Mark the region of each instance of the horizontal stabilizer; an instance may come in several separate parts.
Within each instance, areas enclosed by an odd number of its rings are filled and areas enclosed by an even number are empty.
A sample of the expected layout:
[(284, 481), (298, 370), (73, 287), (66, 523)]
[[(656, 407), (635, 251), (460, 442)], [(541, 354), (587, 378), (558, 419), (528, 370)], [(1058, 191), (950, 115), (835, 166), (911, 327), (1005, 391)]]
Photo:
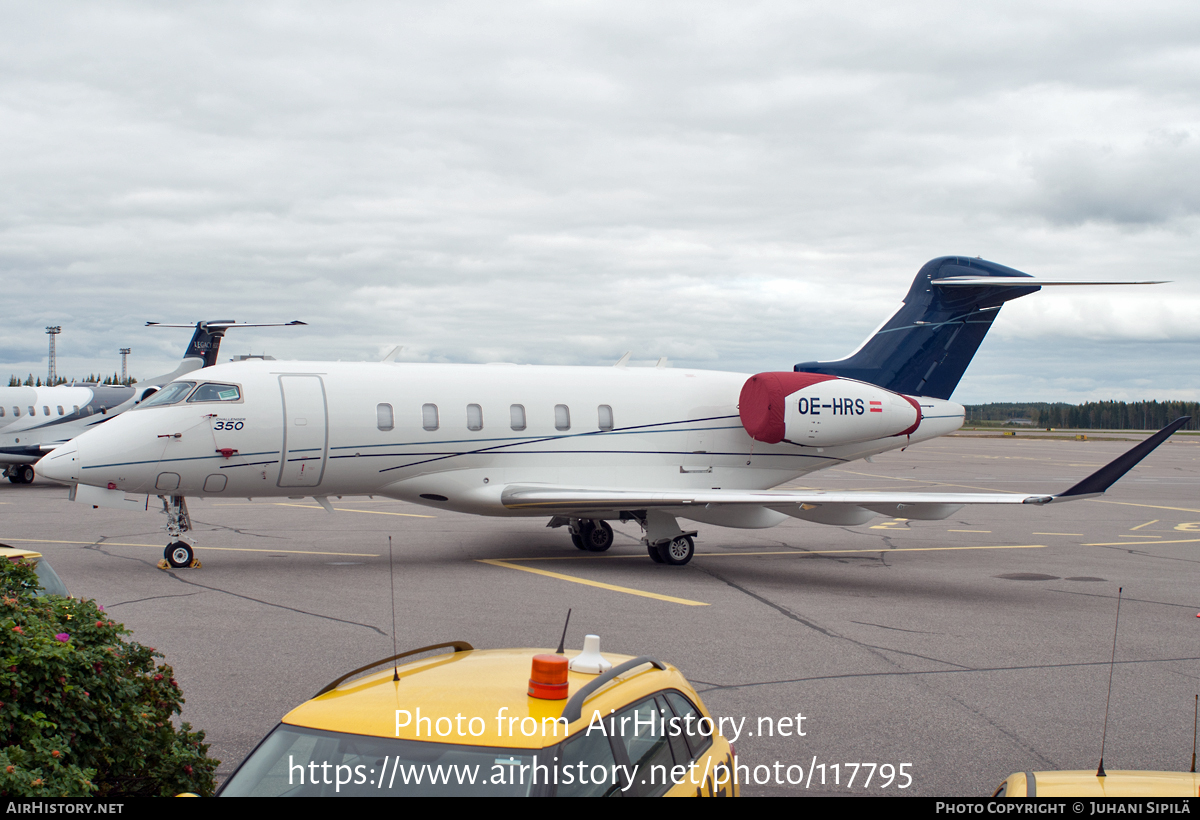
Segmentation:
[(1157, 284), (1161, 281), (1076, 281), (1052, 278), (1040, 278), (975, 257), (948, 256), (926, 262), (917, 274), (900, 308), (852, 354), (840, 360), (801, 362), (793, 367), (798, 372), (834, 376), (866, 382), (903, 395), (949, 399), (1004, 303), (1036, 292), (1045, 286), (1071, 286)]
[[(184, 367), (189, 360), (202, 362), (201, 367), (209, 367), (216, 364), (221, 341), (228, 329), (235, 328), (302, 326), (308, 324), (299, 320), (283, 323), (238, 323), (232, 320), (198, 321), (194, 326), (195, 331), (184, 355)], [(193, 325), (174, 325), (148, 321), (145, 326), (161, 328), (189, 328)], [(199, 367), (194, 365), (189, 368), (176, 371), (179, 375)], [(163, 377), (168, 380), (177, 376)]]
[(1006, 281), (997, 277), (977, 277), (959, 276), (931, 280), (932, 285), (942, 287), (975, 287), (980, 286), (999, 287), (1056, 286), (1093, 286), (1116, 285), (1142, 285), (1165, 284), (1169, 280), (1121, 281), (1109, 281), (1091, 280), (1085, 281), (1069, 280), (1044, 279), (1033, 277), (1016, 281)]

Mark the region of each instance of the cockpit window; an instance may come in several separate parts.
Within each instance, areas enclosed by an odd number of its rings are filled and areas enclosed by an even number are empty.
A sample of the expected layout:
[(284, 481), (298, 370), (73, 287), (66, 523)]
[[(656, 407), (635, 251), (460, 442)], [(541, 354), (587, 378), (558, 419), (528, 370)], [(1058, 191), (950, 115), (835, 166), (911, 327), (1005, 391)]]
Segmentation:
[(188, 399), (188, 403), (199, 402), (211, 402), (216, 401), (227, 402), (240, 400), (241, 396), (238, 386), (230, 384), (207, 383), (201, 385)]
[(142, 403), (141, 408), (174, 404), (183, 399), (195, 386), (196, 382), (174, 382), (167, 385), (152, 397)]

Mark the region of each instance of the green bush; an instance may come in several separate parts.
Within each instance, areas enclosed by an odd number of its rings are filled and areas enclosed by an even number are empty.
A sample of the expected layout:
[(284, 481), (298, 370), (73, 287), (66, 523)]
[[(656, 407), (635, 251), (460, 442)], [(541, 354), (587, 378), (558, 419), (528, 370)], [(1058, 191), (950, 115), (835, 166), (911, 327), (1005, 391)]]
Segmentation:
[(181, 711), (183, 698), (169, 665), (154, 663), (160, 652), (122, 638), (131, 631), (109, 618), (94, 602), (37, 594), (38, 583), (32, 563), (0, 560), (0, 794), (7, 796), (169, 796), (188, 791), (210, 796), (215, 788), (213, 773), (219, 762), (208, 757), (203, 732), (193, 732), (186, 722), (176, 729), (170, 718)]

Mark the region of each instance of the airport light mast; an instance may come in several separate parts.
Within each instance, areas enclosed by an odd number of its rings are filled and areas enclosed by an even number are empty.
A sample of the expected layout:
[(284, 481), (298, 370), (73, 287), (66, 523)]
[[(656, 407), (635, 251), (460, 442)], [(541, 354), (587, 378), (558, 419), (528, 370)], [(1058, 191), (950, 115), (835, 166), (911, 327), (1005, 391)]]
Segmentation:
[(122, 364), (121, 369), (121, 384), (124, 385), (128, 383), (127, 370), (127, 357), (131, 352), (131, 348), (121, 348), (120, 351)]
[(45, 330), (50, 337), (49, 342), (48, 379), (47, 385), (54, 386), (56, 379), (56, 359), (55, 340), (57, 335), (61, 333), (61, 326), (47, 326)]

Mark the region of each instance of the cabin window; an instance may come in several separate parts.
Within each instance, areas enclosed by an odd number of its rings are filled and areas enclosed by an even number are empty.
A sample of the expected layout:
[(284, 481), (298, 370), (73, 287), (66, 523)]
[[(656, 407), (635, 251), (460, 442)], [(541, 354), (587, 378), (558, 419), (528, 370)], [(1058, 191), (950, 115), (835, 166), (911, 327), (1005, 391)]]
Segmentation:
[(477, 404), (469, 404), (467, 407), (467, 426), (470, 431), (480, 431), (483, 427), (483, 419), (481, 406)]
[(611, 431), (614, 427), (612, 407), (604, 404), (598, 407), (598, 425), (600, 430), (607, 431)]
[(32, 416), (36, 415), (36, 411), (34, 406), (29, 406), (28, 409), (29, 415)]
[(422, 425), (424, 430), (429, 431), (436, 431), (439, 427), (439, 416), (437, 404), (424, 404), (422, 408)]
[(18, 406), (14, 406), (13, 409), (13, 413), (15, 417), (20, 417), (21, 413), (20, 414), (20, 409)]
[(510, 406), (510, 413), (511, 429), (515, 431), (522, 431), (526, 429), (526, 415), (524, 406), (519, 404), (514, 404)]
[(239, 401), (241, 397), (238, 386), (230, 384), (207, 383), (200, 386), (188, 399), (188, 403), (201, 402), (228, 402)]
[(43, 411), (45, 416), (49, 416), (50, 414), (50, 410), (48, 406), (43, 406)]
[(80, 409), (78, 405), (74, 405), (73, 408), (73, 413), (78, 414)]
[(555, 405), (555, 428), (560, 431), (565, 431), (570, 429), (570, 415), (568, 406), (563, 404)]
[(59, 416), (65, 415), (64, 414), (64, 410), (63, 406), (59, 405), (58, 407), (57, 405), (57, 412)]
[(377, 426), (380, 431), (391, 431), (394, 427), (394, 414), (392, 405), (388, 403), (379, 403), (377, 406)]
[(0, 407), (0, 418), (3, 418), (5, 415), (5, 411), (3, 407)]

